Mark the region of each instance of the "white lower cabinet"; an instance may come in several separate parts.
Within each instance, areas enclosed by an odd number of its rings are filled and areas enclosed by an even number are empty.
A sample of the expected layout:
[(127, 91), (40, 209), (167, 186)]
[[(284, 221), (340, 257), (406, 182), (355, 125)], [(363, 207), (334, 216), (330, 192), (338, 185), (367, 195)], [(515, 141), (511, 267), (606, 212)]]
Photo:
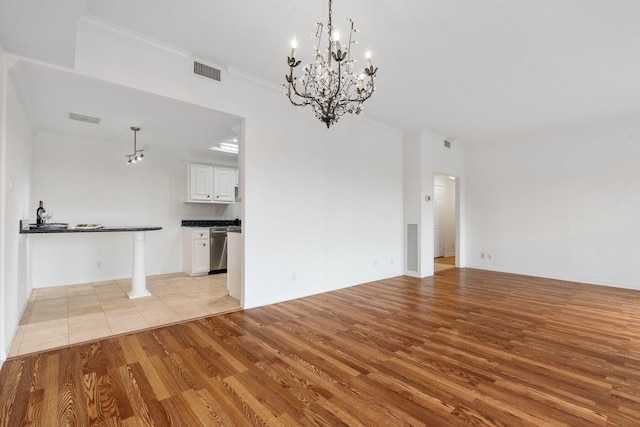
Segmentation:
[(191, 276), (205, 275), (209, 273), (210, 269), (210, 243), (209, 228), (195, 227), (191, 228), (187, 227), (183, 227), (183, 271)]

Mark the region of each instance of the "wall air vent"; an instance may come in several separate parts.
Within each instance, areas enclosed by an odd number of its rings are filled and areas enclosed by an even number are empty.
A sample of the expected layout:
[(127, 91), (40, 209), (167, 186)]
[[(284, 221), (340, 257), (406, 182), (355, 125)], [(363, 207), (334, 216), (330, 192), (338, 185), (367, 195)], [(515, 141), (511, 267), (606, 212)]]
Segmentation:
[(221, 81), (221, 72), (220, 70), (204, 64), (194, 61), (194, 73), (203, 76), (217, 81)]
[(419, 254), (418, 249), (418, 224), (407, 224), (407, 270), (417, 272), (418, 270), (418, 258)]
[(99, 124), (101, 120), (101, 118), (89, 116), (81, 114), (70, 112), (68, 114), (69, 119), (93, 124)]
[(449, 140), (444, 140), (444, 147), (449, 148), (451, 148), (452, 142)]

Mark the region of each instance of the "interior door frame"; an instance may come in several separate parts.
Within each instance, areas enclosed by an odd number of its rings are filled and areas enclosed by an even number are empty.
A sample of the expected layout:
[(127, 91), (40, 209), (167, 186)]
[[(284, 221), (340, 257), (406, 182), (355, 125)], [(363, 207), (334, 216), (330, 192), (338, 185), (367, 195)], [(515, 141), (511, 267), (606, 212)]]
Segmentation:
[[(454, 184), (455, 192), (455, 200), (454, 202), (455, 216), (455, 268), (463, 268), (462, 260), (460, 255), (462, 252), (463, 239), (461, 239), (461, 229), (462, 225), (461, 208), (461, 178), (454, 174), (450, 174), (443, 172), (433, 172), (432, 194), (436, 194), (433, 188), (435, 185), (435, 177), (438, 176), (448, 178), (453, 178), (455, 185)], [(434, 247), (435, 243), (435, 206), (434, 208), (434, 213), (432, 216), (432, 231), (433, 229), (431, 247)]]

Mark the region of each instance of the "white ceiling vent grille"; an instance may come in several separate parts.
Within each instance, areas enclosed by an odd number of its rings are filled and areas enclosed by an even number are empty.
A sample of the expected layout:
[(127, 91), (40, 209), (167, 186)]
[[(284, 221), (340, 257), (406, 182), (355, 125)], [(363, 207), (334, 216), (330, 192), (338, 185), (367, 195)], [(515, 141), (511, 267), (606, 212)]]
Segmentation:
[(93, 124), (99, 124), (101, 120), (101, 118), (89, 116), (77, 113), (69, 112), (68, 115), (69, 119)]
[(444, 140), (444, 147), (449, 148), (451, 148), (452, 142), (449, 140)]
[(194, 61), (194, 73), (203, 76), (217, 81), (221, 81), (221, 71), (213, 67)]

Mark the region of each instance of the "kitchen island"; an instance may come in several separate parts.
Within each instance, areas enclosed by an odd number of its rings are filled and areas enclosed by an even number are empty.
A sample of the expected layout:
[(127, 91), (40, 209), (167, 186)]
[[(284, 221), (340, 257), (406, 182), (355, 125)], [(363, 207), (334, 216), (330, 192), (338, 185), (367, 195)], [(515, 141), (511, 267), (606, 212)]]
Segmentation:
[(162, 227), (146, 226), (101, 226), (69, 227), (65, 224), (49, 224), (41, 225), (31, 224), (23, 227), (22, 221), (20, 221), (20, 234), (30, 235), (33, 234), (56, 234), (79, 233), (100, 233), (123, 232), (133, 232), (132, 286), (128, 295), (130, 299), (145, 297), (151, 295), (146, 286), (145, 259), (145, 232), (150, 231), (162, 230)]

